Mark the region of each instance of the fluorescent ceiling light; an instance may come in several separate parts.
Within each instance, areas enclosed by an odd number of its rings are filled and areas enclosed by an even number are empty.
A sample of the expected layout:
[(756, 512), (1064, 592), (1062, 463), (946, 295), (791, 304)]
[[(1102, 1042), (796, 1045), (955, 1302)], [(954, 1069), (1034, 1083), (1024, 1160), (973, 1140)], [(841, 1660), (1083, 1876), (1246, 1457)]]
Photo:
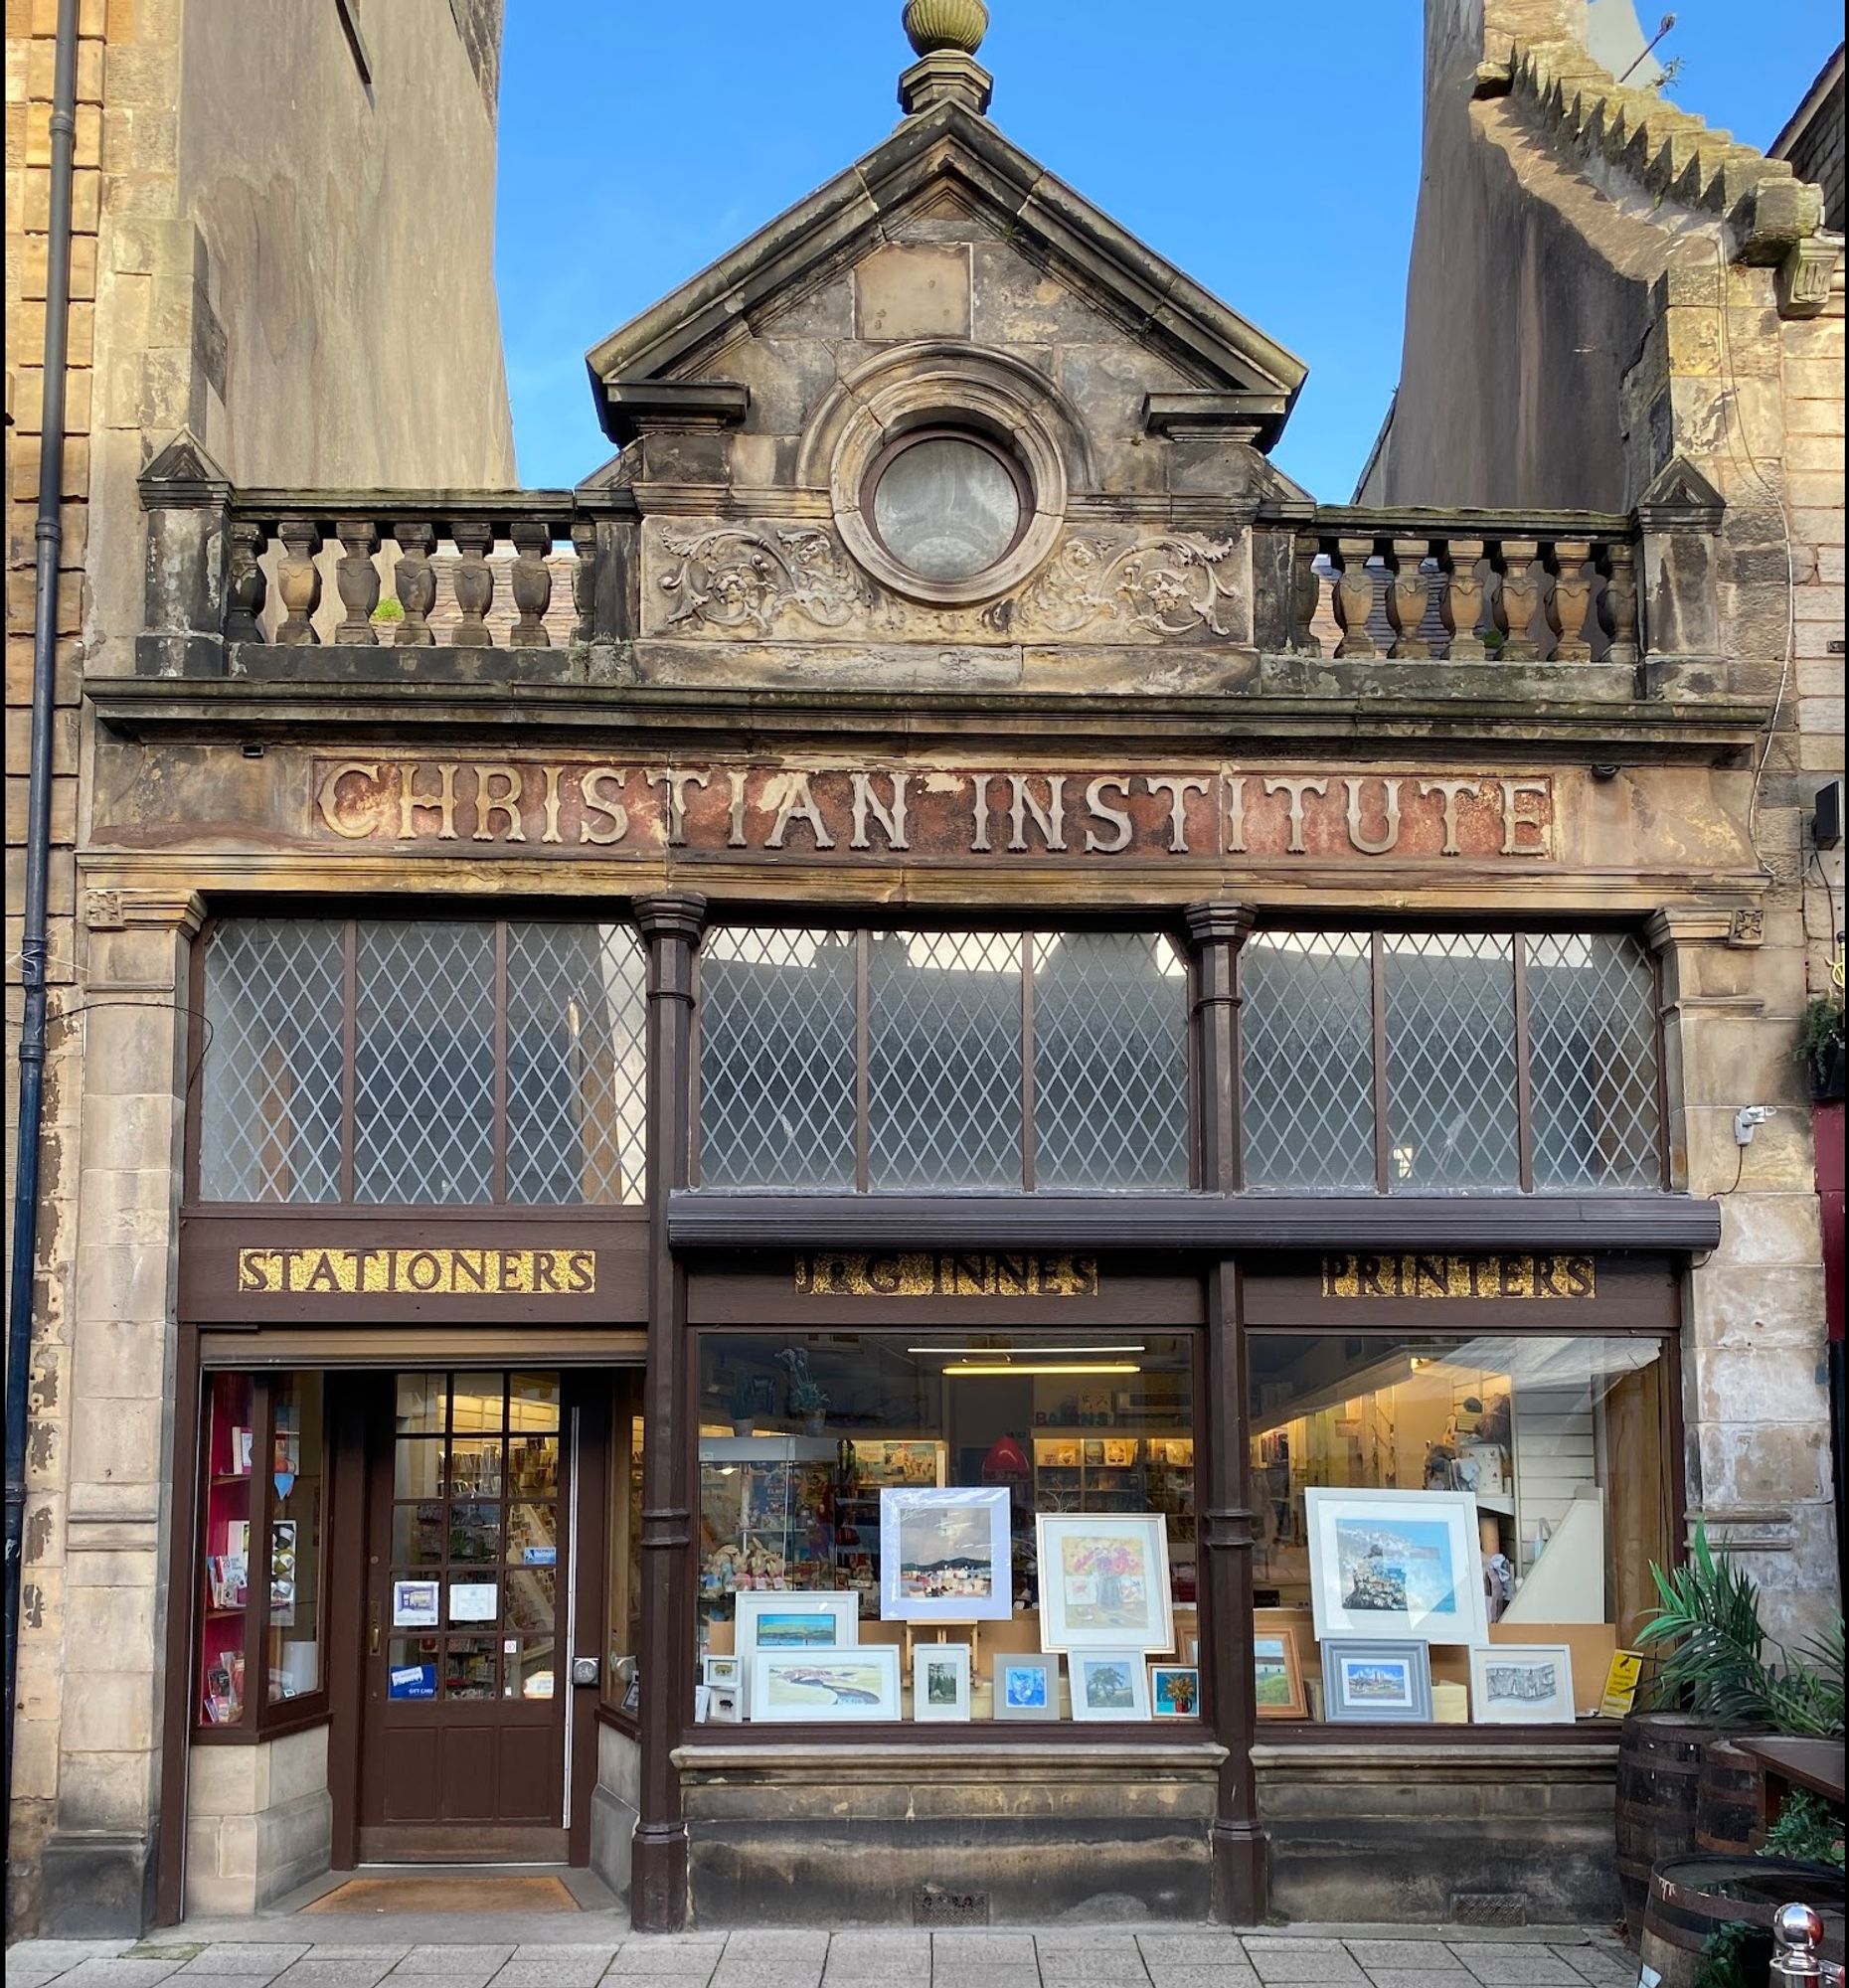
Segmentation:
[(1139, 1374), (1142, 1370), (1140, 1364), (1132, 1362), (1079, 1362), (1061, 1363), (1027, 1362), (1022, 1363), (966, 1361), (947, 1366), (943, 1371), (946, 1377), (963, 1377), (1116, 1375)]
[[(1037, 1345), (1023, 1351), (1033, 1358), (1061, 1355), (1091, 1356), (1101, 1355), (1141, 1354), (1147, 1350), (1143, 1344)], [(908, 1354), (957, 1359), (1002, 1360), (1010, 1357), (1009, 1349), (989, 1346), (975, 1347), (907, 1347)]]

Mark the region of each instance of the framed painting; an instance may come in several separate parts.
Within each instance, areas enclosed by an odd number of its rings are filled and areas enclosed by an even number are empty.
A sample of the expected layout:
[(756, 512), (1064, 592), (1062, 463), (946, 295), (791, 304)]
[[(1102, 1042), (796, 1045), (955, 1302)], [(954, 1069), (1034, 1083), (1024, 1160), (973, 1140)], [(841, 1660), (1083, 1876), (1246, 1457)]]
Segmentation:
[(1153, 1664), (1148, 1667), (1148, 1687), (1151, 1717), (1157, 1720), (1197, 1720), (1200, 1715), (1200, 1679), (1198, 1667), (1190, 1665)]
[(970, 1720), (971, 1672), (971, 1648), (965, 1643), (917, 1643), (913, 1653), (913, 1717), (916, 1722)]
[(1057, 1720), (1060, 1715), (1060, 1658), (1053, 1654), (1030, 1655), (1003, 1653), (994, 1658), (992, 1718), (1001, 1721)]
[(881, 1618), (920, 1622), (1009, 1619), (1013, 1603), (1010, 1489), (1004, 1485), (984, 1488), (887, 1487), (880, 1491), (881, 1539)]
[[(852, 1648), (858, 1645), (859, 1599), (856, 1591), (740, 1591), (735, 1597), (735, 1646), (733, 1660), (737, 1666), (737, 1690), (744, 1711), (754, 1717), (751, 1701), (754, 1657), (760, 1648), (782, 1652)], [(721, 1680), (708, 1677), (709, 1685)]]
[(1473, 1722), (1487, 1724), (1573, 1723), (1575, 1719), (1571, 1647), (1567, 1645), (1528, 1645), (1496, 1644), (1470, 1652), (1470, 1679)]
[(882, 1645), (801, 1653), (778, 1648), (757, 1648), (751, 1665), (750, 1716), (754, 1723), (837, 1723), (861, 1721), (897, 1721), (901, 1717), (900, 1652), (896, 1646)]
[(1321, 1642), (1325, 1721), (1332, 1723), (1429, 1723), (1433, 1719), (1429, 1646), (1423, 1642), (1332, 1638)]
[(1259, 1719), (1305, 1720), (1309, 1715), (1297, 1638), (1294, 1628), (1256, 1629), (1254, 1634), (1255, 1704)]
[(1165, 1520), (1162, 1515), (1041, 1514), (1036, 1519), (1039, 1562), (1041, 1640), (1044, 1650), (1069, 1653), (1087, 1649), (1164, 1654), (1175, 1648)]
[(1082, 1651), (1068, 1656), (1073, 1715), (1075, 1721), (1148, 1721), (1151, 1717), (1148, 1676), (1142, 1651)]
[(1428, 1643), (1479, 1646), (1488, 1641), (1476, 1499), (1469, 1493), (1311, 1488), (1305, 1492), (1315, 1637), (1411, 1638)]

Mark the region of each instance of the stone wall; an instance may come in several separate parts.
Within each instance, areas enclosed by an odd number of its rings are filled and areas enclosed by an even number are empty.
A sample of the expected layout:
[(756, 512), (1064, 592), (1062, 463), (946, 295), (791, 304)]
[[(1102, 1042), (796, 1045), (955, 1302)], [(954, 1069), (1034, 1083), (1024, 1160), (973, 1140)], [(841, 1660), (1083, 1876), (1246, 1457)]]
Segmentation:
[[(169, 1279), (175, 1083), (172, 1025), (184, 982), (171, 953), (185, 911), (172, 905), (97, 944), (77, 921), (81, 668), (129, 670), (141, 616), (145, 532), (134, 476), (185, 425), (245, 480), (508, 485), (514, 468), (491, 261), (500, 0), (403, 0), (358, 10), (368, 78), (332, 7), (287, 0), (79, 0), (80, 46), (51, 889), (51, 1007), (9, 1903), (11, 1930), (50, 1922), (67, 1908), (41, 1897), (41, 1866), (71, 1907), (114, 1928), (140, 1926), (159, 1769), (157, 1680), (166, 1624), (156, 1576), (165, 1543), (173, 1323)], [(6, 10), (7, 529), (6, 718), (7, 1209), (11, 1214), (25, 803), (56, 0), (9, 0)], [(164, 950), (157, 970), (110, 959), (128, 941)]]
[[(1773, 728), (1756, 760), (1750, 829), (1767, 888), (1759, 919), (1669, 918), (1662, 929), (1679, 1183), (1722, 1200), (1723, 1245), (1687, 1281), (1688, 1505), (1766, 1586), (1768, 1624), (1780, 1635), (1814, 1625), (1838, 1595), (1823, 1349), (1823, 1282), (1807, 1090), (1790, 1051), (1806, 995), (1828, 989), (1832, 887), (1841, 903), (1842, 851), (1816, 851), (1807, 826), (1815, 789), (1844, 766), (1841, 661), (1828, 653), (1843, 623), (1843, 290), (1838, 239), (1815, 234), (1822, 201), (1789, 172), (1650, 93), (1621, 88), (1583, 52), (1581, 9), (1566, 0), (1429, 0), (1426, 160), (1409, 286), (1404, 368), (1395, 407), (1359, 494), (1363, 502), (1638, 505), (1678, 459), (1692, 466), (1725, 503), (1718, 563), (1719, 647), (1777, 699)], [(1767, 1103), (1779, 1113), (1745, 1150), (1734, 1141), (1735, 1110)]]
[(321, 1726), (254, 1746), (196, 1746), (191, 1750), (188, 1779), (186, 1906), (189, 1913), (213, 1916), (248, 1916), (327, 1870), (331, 1845), (332, 1806), (328, 1788), (328, 1728)]

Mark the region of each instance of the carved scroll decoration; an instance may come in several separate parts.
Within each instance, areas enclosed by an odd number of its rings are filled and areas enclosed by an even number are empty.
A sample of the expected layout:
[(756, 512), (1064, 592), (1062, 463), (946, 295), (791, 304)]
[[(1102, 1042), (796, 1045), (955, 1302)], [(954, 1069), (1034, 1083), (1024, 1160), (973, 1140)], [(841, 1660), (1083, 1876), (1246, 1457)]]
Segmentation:
[(793, 609), (822, 627), (841, 627), (866, 605), (866, 591), (827, 533), (799, 525), (762, 531), (723, 527), (692, 534), (666, 534), (662, 549), (680, 564), (659, 579), (661, 590), (679, 598), (669, 624), (692, 620), (727, 629), (751, 627), (766, 637), (778, 615)]
[(1017, 604), (1052, 632), (1070, 635), (1101, 619), (1135, 626), (1162, 636), (1179, 636), (1201, 629), (1225, 637), (1235, 632), (1224, 618), (1222, 604), (1236, 596), (1217, 569), (1234, 551), (1237, 542), (1187, 534), (1163, 536), (1151, 542), (1126, 544), (1102, 538), (1072, 537)]

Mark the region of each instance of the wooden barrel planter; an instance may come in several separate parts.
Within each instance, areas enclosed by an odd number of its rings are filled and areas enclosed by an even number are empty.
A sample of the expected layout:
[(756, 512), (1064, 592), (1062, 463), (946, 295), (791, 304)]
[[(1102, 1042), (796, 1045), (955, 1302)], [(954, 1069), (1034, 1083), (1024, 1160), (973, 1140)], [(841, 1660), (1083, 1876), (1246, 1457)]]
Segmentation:
[(1771, 1950), (1770, 1927), (1780, 1905), (1805, 1903), (1821, 1913), (1825, 1927), (1821, 1957), (1842, 1964), (1844, 1957), (1843, 1878), (1837, 1870), (1819, 1864), (1754, 1857), (1689, 1856), (1666, 1860), (1653, 1875), (1642, 1922), (1640, 1958), (1645, 1967), (1656, 1970), (1662, 1988), (1692, 1988), (1701, 1969), (1703, 1949), (1711, 1935), (1726, 1922), (1741, 1921), (1762, 1930), (1767, 1960)]
[(1653, 1867), (1664, 1859), (1685, 1856), (1694, 1850), (1703, 1747), (1718, 1737), (1714, 1728), (1675, 1713), (1644, 1713), (1628, 1715), (1622, 1723), (1615, 1785), (1617, 1870), (1626, 1922), (1634, 1938), (1647, 1904)]
[(1759, 1761), (1728, 1740), (1712, 1740), (1704, 1747), (1699, 1775), (1694, 1850), (1703, 1854), (1745, 1857), (1757, 1851), (1764, 1840), (1769, 1819), (1765, 1815), (1765, 1773)]

